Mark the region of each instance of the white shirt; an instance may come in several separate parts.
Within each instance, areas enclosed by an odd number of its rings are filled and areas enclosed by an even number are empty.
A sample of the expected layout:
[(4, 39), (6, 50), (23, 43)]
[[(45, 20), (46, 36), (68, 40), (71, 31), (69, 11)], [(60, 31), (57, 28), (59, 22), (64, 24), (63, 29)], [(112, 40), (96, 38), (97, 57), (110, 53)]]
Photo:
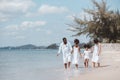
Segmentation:
[(62, 50), (63, 56), (64, 57), (66, 57), (70, 55), (72, 50), (72, 47), (70, 43), (68, 41), (67, 44), (65, 44), (62, 42), (59, 47), (58, 55), (59, 54), (60, 54)]

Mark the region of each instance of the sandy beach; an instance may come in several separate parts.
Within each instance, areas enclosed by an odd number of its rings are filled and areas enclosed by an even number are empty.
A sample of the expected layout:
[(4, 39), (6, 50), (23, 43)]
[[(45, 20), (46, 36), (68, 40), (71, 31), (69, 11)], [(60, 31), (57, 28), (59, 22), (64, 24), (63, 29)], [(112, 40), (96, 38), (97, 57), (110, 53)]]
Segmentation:
[[(120, 80), (120, 49), (119, 51), (120, 48), (116, 50), (114, 49), (107, 49), (107, 46), (105, 51), (105, 49), (103, 49), (101, 56), (101, 67), (97, 68), (95, 68), (91, 71), (87, 71), (86, 69), (86, 73), (82, 74), (81, 74), (77, 77), (73, 77), (69, 80)], [(116, 47), (118, 48), (117, 45)], [(90, 64), (91, 66), (91, 61)]]

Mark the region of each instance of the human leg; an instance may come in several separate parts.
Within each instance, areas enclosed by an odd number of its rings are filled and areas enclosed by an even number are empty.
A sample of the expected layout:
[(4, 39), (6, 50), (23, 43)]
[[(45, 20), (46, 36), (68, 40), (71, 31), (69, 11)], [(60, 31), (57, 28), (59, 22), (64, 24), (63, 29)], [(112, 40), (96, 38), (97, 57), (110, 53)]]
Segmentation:
[(93, 63), (93, 68), (95, 68), (95, 62), (91, 62)]
[(87, 65), (86, 63), (86, 60), (85, 58), (84, 63), (85, 69)]
[(86, 68), (86, 61), (84, 61), (84, 65)]
[(98, 67), (100, 67), (100, 63), (98, 63)]
[(67, 58), (63, 57), (64, 68), (67, 69)]
[(77, 70), (78, 68), (78, 64), (75, 64), (76, 68)]
[(68, 64), (68, 68), (70, 68), (71, 64), (71, 56), (68, 56), (67, 60)]
[(67, 69), (67, 63), (64, 63), (64, 68)]
[(68, 62), (68, 68), (70, 68), (71, 62)]
[(86, 62), (86, 67), (88, 68), (89, 63), (89, 59), (87, 59)]

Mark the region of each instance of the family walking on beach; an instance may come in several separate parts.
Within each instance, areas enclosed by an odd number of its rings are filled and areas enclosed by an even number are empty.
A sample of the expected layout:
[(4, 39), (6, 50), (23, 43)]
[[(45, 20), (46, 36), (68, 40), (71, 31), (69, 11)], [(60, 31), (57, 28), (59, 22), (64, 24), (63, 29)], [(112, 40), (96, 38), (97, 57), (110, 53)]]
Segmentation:
[(100, 67), (100, 58), (99, 58), (101, 51), (101, 46), (98, 40), (99, 39), (94, 39), (94, 46), (92, 47), (89, 46), (89, 44), (85, 44), (84, 47), (85, 48), (83, 53), (80, 52), (79, 40), (77, 39), (74, 40), (74, 44), (75, 45), (71, 46), (70, 42), (67, 41), (67, 38), (64, 37), (63, 40), (64, 41), (60, 44), (57, 56), (59, 56), (60, 53), (63, 53), (63, 61), (65, 69), (69, 68), (70, 70), (71, 63), (75, 65), (76, 69), (78, 69), (78, 66), (80, 58), (82, 58), (83, 56), (84, 60), (84, 64), (85, 68), (88, 68), (89, 64), (89, 58), (90, 60), (89, 54), (92, 53), (92, 59), (93, 67), (95, 67), (95, 64), (98, 64), (98, 67)]

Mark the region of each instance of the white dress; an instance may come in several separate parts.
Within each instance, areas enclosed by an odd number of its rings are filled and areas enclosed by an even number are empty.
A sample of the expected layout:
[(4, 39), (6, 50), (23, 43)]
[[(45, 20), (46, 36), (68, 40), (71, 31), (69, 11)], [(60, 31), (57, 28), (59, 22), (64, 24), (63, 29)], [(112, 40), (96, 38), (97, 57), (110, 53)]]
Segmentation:
[(75, 47), (74, 45), (73, 49), (73, 53), (72, 62), (74, 64), (78, 64), (79, 62), (80, 55), (79, 51), (79, 47)]
[(85, 49), (84, 54), (84, 59), (89, 59), (89, 54), (92, 52), (90, 50), (86, 51)]
[(92, 62), (98, 63), (99, 62), (99, 58), (98, 53), (99, 53), (99, 49), (98, 45), (94, 45), (93, 55), (92, 58)]

